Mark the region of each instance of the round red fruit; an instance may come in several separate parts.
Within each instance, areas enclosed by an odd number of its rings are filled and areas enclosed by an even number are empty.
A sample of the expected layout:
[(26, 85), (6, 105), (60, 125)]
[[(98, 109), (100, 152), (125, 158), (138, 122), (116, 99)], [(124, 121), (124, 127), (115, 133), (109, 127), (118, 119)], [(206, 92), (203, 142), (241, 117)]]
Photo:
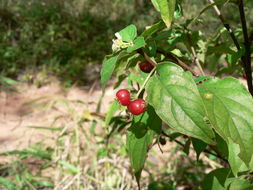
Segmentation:
[(141, 71), (143, 71), (145, 73), (150, 73), (154, 67), (152, 64), (147, 61), (143, 62), (138, 62), (139, 67)]
[(190, 137), (186, 135), (183, 136), (184, 139), (188, 139)]
[(241, 76), (245, 79), (247, 79), (247, 77), (245, 73)]
[(125, 89), (123, 89), (119, 90), (116, 94), (116, 96), (118, 100), (122, 106), (126, 106), (129, 105), (130, 101), (130, 93), (129, 91)]
[(129, 102), (131, 103), (127, 106), (128, 110), (129, 111), (134, 115), (139, 115), (145, 112), (146, 110), (146, 102), (142, 99), (136, 99), (136, 100)]
[(165, 139), (161, 137), (159, 140), (160, 144), (164, 146), (165, 144), (166, 146), (166, 140)]

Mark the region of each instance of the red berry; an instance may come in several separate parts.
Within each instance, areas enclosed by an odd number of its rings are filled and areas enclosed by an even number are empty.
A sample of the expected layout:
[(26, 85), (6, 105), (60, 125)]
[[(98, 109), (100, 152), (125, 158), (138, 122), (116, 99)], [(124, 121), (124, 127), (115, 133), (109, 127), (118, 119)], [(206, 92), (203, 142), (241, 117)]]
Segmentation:
[(142, 99), (137, 99), (135, 100), (130, 102), (130, 103), (127, 107), (130, 112), (134, 115), (139, 115), (143, 113), (144, 111), (145, 113), (146, 107), (146, 102)]
[(159, 140), (160, 144), (164, 146), (165, 144), (166, 146), (166, 140), (165, 139), (161, 137)]
[(184, 139), (188, 139), (190, 137), (186, 135), (183, 136)]
[(247, 77), (245, 73), (241, 76), (245, 79), (247, 79)]
[(138, 62), (138, 63), (140, 70), (146, 73), (150, 73), (154, 67), (152, 64), (146, 61), (144, 62)]
[(130, 101), (130, 93), (129, 91), (125, 89), (123, 89), (119, 90), (116, 94), (116, 96), (118, 100), (122, 106), (126, 106), (129, 105)]

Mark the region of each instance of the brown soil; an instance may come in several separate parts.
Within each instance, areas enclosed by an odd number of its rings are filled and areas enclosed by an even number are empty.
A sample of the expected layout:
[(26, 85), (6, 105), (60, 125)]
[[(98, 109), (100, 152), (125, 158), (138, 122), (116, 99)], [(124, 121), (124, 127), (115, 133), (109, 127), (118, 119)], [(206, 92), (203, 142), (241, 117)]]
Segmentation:
[[(46, 85), (40, 88), (32, 85), (22, 84), (17, 86), (18, 92), (0, 92), (0, 126), (1, 130), (0, 137), (0, 153), (7, 151), (10, 151), (23, 148), (40, 141), (46, 137), (48, 132), (32, 128), (30, 127), (37, 126), (46, 127), (50, 126), (56, 117), (64, 112), (64, 105), (58, 105), (56, 109), (48, 109), (45, 106), (49, 105), (51, 101), (62, 98), (71, 101), (81, 101), (86, 104), (85, 109), (90, 112), (94, 112), (96, 109), (97, 103), (102, 95), (102, 91), (96, 88), (99, 82), (98, 81), (91, 85), (90, 89), (86, 90), (76, 87), (72, 87), (66, 90), (62, 88), (58, 82), (54, 82)], [(113, 89), (110, 86), (106, 91), (103, 99), (103, 103), (101, 106), (101, 113), (105, 113), (110, 101), (112, 101), (115, 93)]]
[[(54, 80), (53, 82), (39, 88), (33, 85), (22, 84), (17, 86), (17, 92), (0, 92), (0, 126), (1, 130), (0, 137), (0, 153), (7, 151), (10, 151), (23, 148), (40, 141), (45, 137), (47, 137), (47, 132), (44, 130), (38, 130), (30, 127), (36, 126), (47, 127), (51, 125), (55, 118), (66, 110), (63, 105), (58, 105), (56, 109), (46, 109), (46, 105), (50, 104), (50, 101), (62, 98), (71, 101), (81, 101), (85, 103), (85, 109), (82, 105), (79, 110), (83, 112), (85, 110), (89, 112), (96, 112), (97, 104), (102, 95), (101, 89), (99, 86), (99, 80), (97, 80), (87, 89), (83, 89), (79, 87), (72, 87), (68, 89), (63, 89), (60, 85), (58, 81)], [(115, 91), (112, 87), (108, 87), (103, 98), (100, 111), (103, 115), (107, 111), (109, 104), (114, 98)], [(246, 81), (242, 79), (239, 80), (246, 86)]]

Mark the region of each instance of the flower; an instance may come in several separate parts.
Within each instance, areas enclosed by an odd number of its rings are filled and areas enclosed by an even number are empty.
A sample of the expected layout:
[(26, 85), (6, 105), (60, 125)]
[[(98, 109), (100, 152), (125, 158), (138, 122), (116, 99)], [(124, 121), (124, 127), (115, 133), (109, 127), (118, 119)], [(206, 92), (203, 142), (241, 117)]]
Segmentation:
[(120, 50), (128, 47), (133, 46), (133, 42), (123, 42), (121, 35), (117, 32), (116, 34), (115, 32), (115, 35), (117, 39), (113, 39), (112, 41), (113, 41), (112, 47), (112, 51), (115, 52), (121, 51)]

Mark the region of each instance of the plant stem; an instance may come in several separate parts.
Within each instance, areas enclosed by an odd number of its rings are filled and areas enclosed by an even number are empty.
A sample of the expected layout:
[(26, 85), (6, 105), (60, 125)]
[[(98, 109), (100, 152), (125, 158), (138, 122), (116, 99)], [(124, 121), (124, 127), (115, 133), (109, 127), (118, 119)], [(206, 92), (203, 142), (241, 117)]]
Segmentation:
[(201, 65), (197, 57), (197, 56), (194, 46), (193, 46), (191, 37), (188, 32), (186, 28), (185, 27), (186, 31), (186, 36), (188, 39), (189, 44), (190, 46), (190, 50), (193, 56), (193, 61), (197, 66), (201, 74), (201, 75), (205, 75), (205, 74)]
[(189, 71), (195, 76), (199, 76), (198, 73), (197, 73), (189, 66), (181, 60), (175, 55), (171, 53), (164, 52), (159, 50), (156, 51), (160, 53), (161, 53), (173, 58), (174, 60), (178, 62), (179, 66), (180, 65), (185, 69)]
[[(226, 23), (224, 18), (221, 14), (220, 10), (219, 9), (215, 4), (213, 7), (217, 15), (221, 21), (228, 32), (235, 45), (238, 51), (239, 50), (241, 49), (238, 41), (236, 38), (234, 33), (229, 24)], [(212, 4), (215, 2), (212, 0), (207, 0)]]
[(136, 98), (138, 98), (140, 94), (145, 87), (148, 81), (154, 72), (155, 72), (156, 68), (157, 67), (154, 67), (145, 80), (143, 84), (138, 92), (136, 96)]
[(251, 60), (251, 46), (249, 38), (247, 29), (247, 25), (245, 16), (243, 0), (239, 0), (238, 2), (238, 6), (240, 14), (240, 16), (242, 27), (244, 39), (245, 50), (244, 61), (244, 69), (247, 79), (248, 89), (252, 96), (253, 96), (253, 90), (252, 77)]
[[(181, 146), (184, 147), (185, 145), (181, 142), (175, 139), (174, 139), (168, 134), (163, 131), (162, 130), (162, 135), (163, 135), (169, 138), (174, 141)], [(210, 154), (226, 162), (228, 161), (226, 160), (219, 155), (212, 152), (206, 149), (202, 152), (204, 152)]]
[(148, 62), (154, 66), (157, 64), (155, 60), (147, 55), (143, 50), (140, 49), (136, 51), (145, 58)]
[(192, 45), (191, 48), (191, 50), (194, 57), (193, 56), (194, 60), (194, 61), (199, 69), (201, 74), (204, 75), (205, 75), (205, 74), (201, 65), (197, 57), (195, 49)]
[(195, 71), (181, 60), (176, 56), (172, 54), (171, 55), (172, 57), (176, 59), (179, 65), (180, 65), (189, 71), (195, 76), (199, 76)]
[(252, 31), (249, 37), (250, 44), (252, 44), (253, 40), (253, 31)]
[[(248, 36), (247, 27), (244, 10), (243, 2), (242, 0), (238, 0), (238, 4), (240, 15), (242, 26), (244, 38), (245, 50), (246, 50), (245, 55), (241, 57), (242, 65), (244, 69), (247, 79), (247, 81), (248, 89), (252, 96), (253, 96), (253, 91), (252, 76), (251, 63), (251, 59), (250, 40)], [(238, 41), (236, 38), (234, 33), (229, 24), (226, 23), (224, 18), (221, 14), (221, 13), (219, 9), (215, 4), (213, 7), (216, 13), (220, 19), (224, 26), (227, 30), (231, 37), (238, 51), (241, 49)], [(212, 0), (207, 0), (211, 3), (214, 3), (214, 1)], [(253, 38), (253, 33), (252, 36)]]
[(139, 90), (136, 96), (136, 98), (138, 98), (140, 94), (145, 87), (145, 86), (152, 75), (156, 69), (157, 62), (152, 58), (147, 55), (143, 50), (140, 49), (136, 51), (143, 56), (143, 58), (144, 56), (146, 60), (154, 66), (154, 67), (145, 80), (143, 84)]

